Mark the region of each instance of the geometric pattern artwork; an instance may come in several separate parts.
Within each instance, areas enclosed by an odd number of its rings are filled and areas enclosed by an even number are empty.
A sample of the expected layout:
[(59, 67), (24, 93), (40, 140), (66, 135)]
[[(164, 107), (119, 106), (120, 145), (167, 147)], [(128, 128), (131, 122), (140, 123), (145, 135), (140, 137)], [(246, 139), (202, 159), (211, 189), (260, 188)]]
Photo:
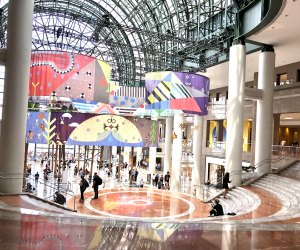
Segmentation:
[(44, 112), (28, 112), (27, 117), (26, 141), (26, 142), (31, 143), (49, 144), (50, 134), (51, 134), (49, 129), (50, 129), (49, 125), (52, 121), (49, 121), (50, 113)]
[(31, 56), (31, 61), (29, 87), (29, 96), (51, 96), (74, 98), (79, 98), (87, 100), (94, 100), (108, 103), (109, 99), (109, 94), (107, 90), (110, 80), (110, 68), (108, 64), (92, 57), (66, 52), (33, 52)]
[(104, 103), (92, 101), (87, 101), (83, 99), (73, 99), (72, 101), (72, 105), (75, 107), (78, 112), (86, 113), (103, 114), (114, 114), (116, 113), (110, 105)]
[(138, 97), (122, 96), (110, 95), (109, 98), (109, 102), (111, 106), (116, 107), (124, 107), (133, 108), (137, 108), (144, 104), (145, 101), (145, 97)]
[(206, 77), (201, 75), (183, 72), (162, 71), (164, 72), (155, 72), (147, 73), (145, 79), (145, 85), (147, 93), (145, 109), (158, 109), (162, 110), (169, 109), (181, 110), (185, 113), (189, 113), (201, 115), (207, 115), (207, 109), (209, 93), (209, 79)]
[(105, 146), (157, 147), (159, 138), (158, 124), (157, 121), (141, 118), (127, 117), (125, 118), (121, 116), (109, 114), (105, 114), (99, 115), (90, 113), (36, 112), (29, 112), (27, 120), (27, 130), (26, 137), (28, 143), (53, 144), (89, 145)]

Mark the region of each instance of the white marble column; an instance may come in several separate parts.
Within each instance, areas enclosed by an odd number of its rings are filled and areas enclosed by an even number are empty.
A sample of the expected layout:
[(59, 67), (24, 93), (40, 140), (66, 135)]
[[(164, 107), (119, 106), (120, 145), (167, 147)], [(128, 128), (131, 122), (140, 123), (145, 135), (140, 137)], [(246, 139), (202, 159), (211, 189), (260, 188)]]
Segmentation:
[(123, 158), (124, 162), (126, 162), (129, 166), (130, 161), (131, 147), (124, 147)]
[(156, 147), (150, 147), (149, 150), (149, 172), (152, 174), (156, 172)]
[(180, 126), (183, 122), (183, 115), (175, 115), (174, 118), (174, 123), (173, 130), (177, 137), (173, 139), (172, 161), (171, 184), (171, 190), (173, 191), (180, 192), (181, 188), (181, 172), (182, 154), (182, 150), (183, 146), (182, 145), (182, 138), (183, 138), (182, 134), (182, 130)]
[[(272, 141), (273, 113), (273, 96), (274, 88), (275, 66), (275, 55), (273, 47), (267, 47), (259, 54), (259, 62), (258, 85), (258, 89), (263, 90), (263, 95), (262, 99), (257, 101), (256, 126), (255, 149), (255, 165), (259, 167), (257, 167), (257, 172), (262, 173), (271, 173), (271, 161)], [(260, 163), (264, 162), (264, 164)]]
[(142, 160), (143, 156), (143, 148), (141, 147), (136, 147), (136, 168), (141, 160)]
[(193, 157), (194, 163), (192, 173), (192, 183), (191, 188), (192, 194), (195, 190), (197, 195), (200, 193), (201, 174), (200, 176), (201, 170), (202, 149), (203, 133), (203, 117), (201, 116), (195, 115), (194, 117), (193, 132), (192, 137), (193, 135)]
[(117, 146), (112, 146), (112, 153), (113, 157), (116, 157), (117, 153)]
[(20, 193), (22, 190), (22, 184), (24, 157), (26, 129), (28, 97), (28, 89), (30, 68), (32, 33), (32, 26), (33, 10), (34, 0), (21, 1), (15, 0), (10, 0), (8, 10), (8, 26), (7, 49), (7, 55), (4, 86), (3, 114), (1, 126), (0, 153), (0, 175), (6, 178), (13, 178), (0, 181), (0, 193)]
[(242, 165), (242, 156), (243, 134), (244, 112), (245, 78), (245, 46), (241, 44), (235, 44), (230, 49), (229, 72), (228, 102), (227, 115), (227, 127), (226, 150), (226, 172), (230, 172), (230, 179), (233, 185), (238, 186), (241, 184)]
[(165, 142), (165, 146), (164, 150), (165, 154), (164, 159), (164, 174), (171, 171), (172, 167), (171, 165), (172, 155), (172, 125), (173, 125), (171, 116), (170, 117), (166, 118)]

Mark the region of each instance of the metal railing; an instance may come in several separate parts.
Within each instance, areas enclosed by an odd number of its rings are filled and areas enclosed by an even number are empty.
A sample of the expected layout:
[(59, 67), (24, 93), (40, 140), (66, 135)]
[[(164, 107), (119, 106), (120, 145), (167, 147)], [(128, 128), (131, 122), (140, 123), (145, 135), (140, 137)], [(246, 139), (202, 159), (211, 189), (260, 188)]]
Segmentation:
[[(216, 189), (218, 189), (218, 187), (222, 187), (223, 175), (222, 176), (215, 180), (215, 181), (205, 185), (193, 185), (193, 196), (199, 196), (202, 200), (203, 202), (207, 202), (212, 198), (210, 197), (215, 197), (217, 194)], [(232, 171), (229, 173), (231, 178), (236, 175), (240, 175), (243, 171), (247, 173), (254, 173), (265, 164), (270, 163), (277, 163), (284, 160), (290, 156), (288, 155), (280, 155), (279, 157), (270, 159), (266, 159), (258, 163), (253, 166), (250, 165), (249, 167), (242, 166), (242, 169), (237, 171)], [(252, 176), (251, 179), (256, 178), (258, 177), (256, 176)], [(197, 195), (197, 186), (199, 190)], [(260, 177), (260, 175), (257, 176)], [(214, 191), (211, 190), (213, 189)]]
[[(203, 184), (199, 185), (193, 185), (193, 195), (196, 199), (197, 195), (204, 203), (212, 199), (211, 198), (216, 196), (218, 194), (217, 190), (219, 185), (222, 185), (223, 176), (221, 176), (213, 182)], [(199, 190), (198, 195), (197, 192), (197, 186)], [(220, 190), (221, 192), (221, 189)]]
[(3, 180), (12, 180), (16, 179), (24, 181), (23, 182), (23, 187), (22, 192), (26, 193), (33, 194), (36, 189), (34, 186), (36, 186), (39, 184), (44, 185), (44, 187), (48, 187), (50, 190), (51, 195), (48, 197), (43, 197), (45, 196), (40, 197), (36, 195), (33, 196), (36, 197), (44, 201), (48, 201), (52, 206), (54, 204), (56, 207), (57, 205), (54, 201), (54, 196), (56, 192), (63, 193), (66, 197), (68, 196), (72, 198), (73, 198), (74, 202), (73, 203), (73, 209), (70, 209), (66, 207), (62, 207), (69, 210), (74, 211), (76, 211), (75, 202), (76, 201), (75, 197), (76, 197), (74, 192), (70, 189), (69, 190), (69, 186), (70, 182), (64, 184), (68, 184), (67, 188), (60, 187), (62, 186), (60, 185), (64, 183), (57, 182), (52, 182), (48, 180), (38, 178), (40, 179), (37, 180), (33, 177), (35, 176), (15, 177), (8, 177), (0, 176), (0, 181)]

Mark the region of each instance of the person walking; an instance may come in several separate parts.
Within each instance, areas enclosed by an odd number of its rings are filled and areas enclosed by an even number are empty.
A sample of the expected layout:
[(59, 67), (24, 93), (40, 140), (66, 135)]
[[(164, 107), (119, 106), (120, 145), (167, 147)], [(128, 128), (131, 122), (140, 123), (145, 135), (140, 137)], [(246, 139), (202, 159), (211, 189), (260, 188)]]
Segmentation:
[(103, 184), (102, 183), (102, 180), (100, 176), (98, 176), (97, 172), (95, 172), (93, 177), (93, 181), (94, 197), (91, 199), (98, 199), (98, 189), (99, 185)]
[(227, 198), (226, 195), (229, 189), (229, 188), (228, 184), (232, 182), (229, 180), (229, 172), (226, 172), (223, 178), (223, 187), (225, 190), (224, 194), (224, 198)]
[(84, 177), (85, 176), (81, 176), (81, 179), (79, 184), (80, 186), (80, 194), (81, 192), (80, 202), (84, 202), (84, 192), (89, 185), (87, 181)]

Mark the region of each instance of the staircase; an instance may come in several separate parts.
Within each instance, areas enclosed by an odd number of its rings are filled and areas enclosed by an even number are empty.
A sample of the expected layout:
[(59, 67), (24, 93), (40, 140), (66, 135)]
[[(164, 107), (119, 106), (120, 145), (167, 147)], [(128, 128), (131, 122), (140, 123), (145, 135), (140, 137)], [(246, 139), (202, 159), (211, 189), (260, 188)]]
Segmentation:
[(292, 164), (292, 165), (280, 172), (280, 176), (282, 176), (297, 180), (299, 180), (300, 182), (300, 161), (298, 161)]

